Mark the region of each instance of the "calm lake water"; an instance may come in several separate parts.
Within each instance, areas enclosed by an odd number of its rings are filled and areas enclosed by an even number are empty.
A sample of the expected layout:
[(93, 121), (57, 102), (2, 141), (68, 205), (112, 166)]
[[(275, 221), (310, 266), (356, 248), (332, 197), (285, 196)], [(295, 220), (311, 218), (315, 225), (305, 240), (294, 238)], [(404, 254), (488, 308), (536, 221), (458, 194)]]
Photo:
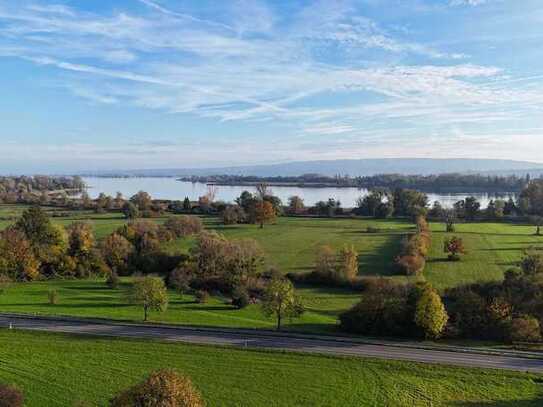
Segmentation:
[[(207, 192), (207, 185), (202, 183), (181, 182), (173, 178), (111, 178), (85, 177), (84, 180), (89, 187), (88, 192), (91, 197), (95, 198), (101, 193), (114, 196), (117, 192), (121, 192), (125, 197), (129, 197), (141, 190), (148, 192), (154, 198), (159, 199), (182, 200), (187, 197), (192, 200), (196, 200)], [(287, 187), (271, 187), (273, 194), (281, 198), (285, 205), (291, 195), (297, 195), (303, 198), (306, 206), (310, 206), (321, 200), (325, 202), (329, 198), (339, 199), (343, 207), (355, 207), (357, 198), (368, 193), (367, 189), (349, 188), (309, 188)], [(489, 200), (498, 198), (507, 199), (514, 194), (503, 194), (499, 195), (483, 193), (467, 193), (439, 194), (427, 193), (431, 202), (438, 200), (443, 206), (450, 207), (456, 202), (469, 196), (475, 196), (485, 208)], [(254, 192), (254, 188), (245, 186), (218, 186), (216, 200), (231, 202), (245, 190)]]

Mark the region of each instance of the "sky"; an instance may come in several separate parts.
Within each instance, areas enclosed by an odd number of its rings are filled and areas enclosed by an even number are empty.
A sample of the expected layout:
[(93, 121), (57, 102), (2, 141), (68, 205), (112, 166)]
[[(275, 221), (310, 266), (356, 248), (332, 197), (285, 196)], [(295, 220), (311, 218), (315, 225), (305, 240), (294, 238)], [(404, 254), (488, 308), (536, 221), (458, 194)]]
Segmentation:
[(543, 162), (543, 0), (333, 0), (313, 1), (291, 0), (95, 0), (0, 0), (0, 173), (60, 172), (120, 169), (208, 167), (321, 159), (412, 157), (498, 158)]

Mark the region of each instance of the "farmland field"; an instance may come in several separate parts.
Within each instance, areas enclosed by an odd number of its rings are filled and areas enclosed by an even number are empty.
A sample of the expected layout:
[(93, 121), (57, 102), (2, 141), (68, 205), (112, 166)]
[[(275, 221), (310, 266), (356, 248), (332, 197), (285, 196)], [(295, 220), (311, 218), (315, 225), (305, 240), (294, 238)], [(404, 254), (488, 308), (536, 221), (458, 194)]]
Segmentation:
[(0, 329), (0, 381), (15, 384), (23, 390), (27, 397), (27, 407), (57, 406), (73, 406), (75, 402), (83, 401), (102, 406), (116, 393), (140, 380), (151, 371), (161, 368), (174, 368), (190, 376), (205, 398), (208, 406), (372, 406), (536, 406), (541, 404), (543, 393), (540, 375), (418, 364), (414, 363), (269, 352), (177, 344), (149, 341), (62, 335)]
[[(404, 282), (408, 277), (395, 275), (391, 261), (398, 252), (402, 237), (414, 227), (410, 222), (399, 220), (291, 218), (279, 218), (276, 224), (261, 229), (253, 225), (222, 226), (216, 218), (206, 217), (204, 221), (207, 228), (217, 230), (229, 238), (254, 238), (261, 244), (266, 254), (266, 263), (285, 273), (312, 270), (316, 248), (325, 243), (339, 249), (344, 244), (353, 244), (359, 254), (359, 274), (367, 276), (387, 276)], [(440, 289), (470, 282), (496, 280), (502, 278), (504, 271), (520, 260), (523, 250), (534, 245), (543, 247), (543, 238), (534, 236), (533, 227), (504, 223), (474, 223), (458, 224), (456, 234), (464, 239), (468, 252), (460, 262), (448, 262), (441, 248), (446, 235), (442, 224), (432, 223), (433, 243), (423, 278)], [(15, 284), (0, 297), (0, 309), (5, 311), (103, 317), (138, 321), (141, 317), (141, 310), (127, 304), (123, 294), (130, 280), (117, 290), (107, 289), (102, 280), (34, 282), (30, 284)], [(239, 311), (228, 305), (228, 299), (215, 296), (207, 304), (196, 304), (191, 296), (180, 297), (172, 292), (170, 296), (170, 308), (164, 313), (153, 313), (151, 317), (154, 321), (199, 325), (253, 328), (272, 328), (273, 322), (263, 317), (255, 304)], [(298, 287), (307, 309), (306, 314), (300, 319), (287, 324), (290, 329), (318, 332), (332, 332), (336, 329), (338, 315), (357, 301), (359, 293), (348, 289), (305, 287)], [(99, 240), (126, 222), (121, 215), (116, 213), (99, 215), (88, 212), (76, 212), (67, 217), (55, 217), (52, 221), (67, 225), (76, 220), (85, 220), (93, 225)], [(8, 218), (21, 214), (21, 206), (3, 205), (0, 209), (0, 228), (12, 222)], [(167, 244), (165, 249), (170, 252), (186, 252), (193, 243), (193, 239), (181, 239)], [(47, 304), (47, 291), (53, 287), (59, 294), (59, 305)], [(378, 228), (377, 233), (367, 233), (368, 227)], [(162, 222), (167, 218), (163, 217), (153, 221)]]

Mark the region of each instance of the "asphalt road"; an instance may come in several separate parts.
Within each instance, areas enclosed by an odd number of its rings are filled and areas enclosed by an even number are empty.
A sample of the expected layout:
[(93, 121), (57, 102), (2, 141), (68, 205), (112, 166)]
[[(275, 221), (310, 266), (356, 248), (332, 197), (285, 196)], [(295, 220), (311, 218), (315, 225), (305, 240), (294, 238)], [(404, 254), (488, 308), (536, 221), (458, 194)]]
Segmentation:
[(343, 339), (307, 338), (274, 335), (263, 333), (241, 332), (191, 328), (137, 325), (48, 319), (36, 319), (6, 316), (0, 316), (0, 327), (7, 328), (10, 324), (15, 329), (20, 329), (64, 333), (149, 339), (210, 345), (220, 345), (244, 348), (260, 348), (313, 353), (377, 358), (484, 368), (503, 369), (543, 373), (543, 359), (532, 359), (515, 356), (504, 356), (436, 350), (430, 350), (386, 344), (363, 344)]

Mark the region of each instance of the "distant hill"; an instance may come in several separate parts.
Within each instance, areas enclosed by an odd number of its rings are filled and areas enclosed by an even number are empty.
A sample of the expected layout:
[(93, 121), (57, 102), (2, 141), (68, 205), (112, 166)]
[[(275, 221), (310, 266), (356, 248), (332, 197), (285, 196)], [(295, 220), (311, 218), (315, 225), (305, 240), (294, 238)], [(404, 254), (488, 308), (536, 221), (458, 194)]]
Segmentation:
[(450, 173), (486, 173), (494, 175), (522, 175), (529, 173), (534, 176), (543, 175), (543, 164), (530, 162), (508, 160), (486, 159), (462, 159), (386, 158), (384, 159), (359, 159), (308, 161), (291, 162), (275, 164), (209, 168), (149, 169), (118, 171), (93, 171), (86, 172), (80, 175), (115, 176), (201, 176), (224, 174), (228, 175), (261, 176), (295, 176), (312, 173), (333, 176), (337, 174), (355, 176), (363, 176), (390, 173), (413, 174), (424, 175)]

